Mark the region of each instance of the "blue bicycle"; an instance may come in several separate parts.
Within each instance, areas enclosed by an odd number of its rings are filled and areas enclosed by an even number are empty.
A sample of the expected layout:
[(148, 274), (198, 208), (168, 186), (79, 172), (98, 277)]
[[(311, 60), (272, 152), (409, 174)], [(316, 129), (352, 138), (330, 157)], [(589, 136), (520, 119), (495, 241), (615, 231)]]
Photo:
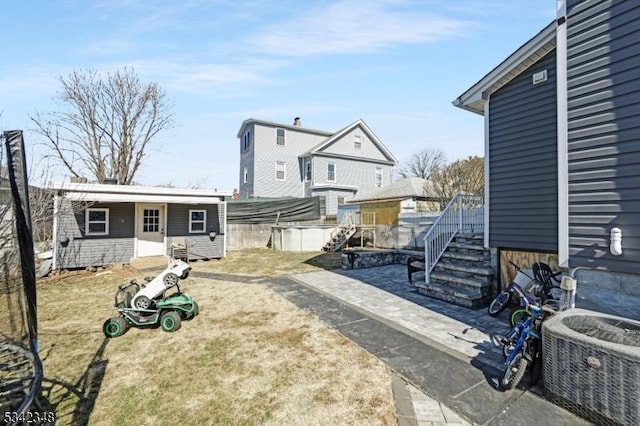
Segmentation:
[(539, 357), (539, 350), (541, 338), (541, 324), (545, 316), (545, 311), (541, 308), (533, 304), (528, 306), (529, 317), (523, 322), (517, 323), (508, 335), (500, 340), (503, 345), (503, 352), (505, 356), (505, 370), (501, 382), (502, 387), (505, 391), (518, 385), (524, 376), (527, 370)]

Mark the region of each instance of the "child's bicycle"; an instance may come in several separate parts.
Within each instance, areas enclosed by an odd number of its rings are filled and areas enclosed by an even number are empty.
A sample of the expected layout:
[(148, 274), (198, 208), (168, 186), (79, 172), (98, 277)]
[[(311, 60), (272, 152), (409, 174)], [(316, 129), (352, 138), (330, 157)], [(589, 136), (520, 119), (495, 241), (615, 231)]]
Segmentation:
[(503, 353), (505, 357), (505, 370), (501, 381), (501, 385), (504, 390), (511, 389), (519, 384), (528, 368), (533, 365), (534, 373), (536, 369), (534, 364), (539, 362), (541, 335), (541, 325), (547, 314), (554, 311), (547, 308), (542, 308), (534, 304), (530, 304), (527, 309), (529, 316), (522, 322), (517, 323), (510, 332), (508, 336), (502, 338), (501, 342), (503, 345)]
[(502, 290), (491, 303), (488, 308), (489, 315), (496, 316), (506, 309), (510, 304), (514, 295), (519, 298), (519, 305), (525, 308), (531, 304), (535, 304), (536, 300), (529, 288), (536, 283), (534, 277), (530, 276), (522, 270), (514, 263), (510, 261), (509, 262), (517, 271), (516, 276), (509, 286)]
[(550, 298), (555, 298), (551, 291), (552, 284), (552, 280), (558, 281), (557, 277), (561, 272), (553, 273), (549, 267), (543, 263), (534, 263), (533, 268), (533, 277), (529, 275), (513, 262), (508, 261), (517, 271), (516, 276), (509, 286), (501, 291), (491, 303), (488, 308), (489, 315), (494, 316), (499, 314), (510, 305), (514, 296), (518, 298), (518, 306), (511, 311), (509, 315), (509, 322), (512, 327), (516, 324), (525, 320), (528, 315), (528, 307), (537, 303), (541, 304)]

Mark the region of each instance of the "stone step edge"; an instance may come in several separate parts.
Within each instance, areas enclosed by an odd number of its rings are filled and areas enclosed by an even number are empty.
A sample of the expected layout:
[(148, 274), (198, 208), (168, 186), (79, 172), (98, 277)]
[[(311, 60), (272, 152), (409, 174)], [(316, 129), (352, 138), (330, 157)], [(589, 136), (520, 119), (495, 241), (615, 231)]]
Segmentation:
[(473, 255), (450, 252), (447, 251), (443, 253), (442, 257), (445, 258), (450, 258), (474, 261), (489, 262), (491, 257), (487, 256)]
[(459, 285), (466, 286), (474, 288), (485, 288), (490, 286), (490, 282), (482, 282), (478, 280), (471, 278), (460, 277), (437, 272), (431, 272), (431, 279), (447, 282), (455, 283)]
[(480, 275), (490, 276), (494, 275), (493, 268), (489, 267), (468, 266), (457, 264), (445, 262), (438, 262), (436, 265), (435, 270), (438, 270), (438, 268), (449, 270), (464, 272)]
[(487, 250), (483, 245), (469, 244), (467, 243), (455, 242), (456, 241), (449, 243), (448, 247), (451, 248), (463, 249), (472, 250), (485, 251), (489, 252), (488, 248)]
[(462, 292), (458, 289), (450, 287), (439, 285), (434, 285), (432, 284), (428, 285), (423, 285), (417, 288), (420, 293), (429, 295), (428, 293), (438, 294), (444, 296), (448, 296), (448, 299), (440, 299), (450, 301), (451, 298), (459, 299), (471, 302), (473, 304), (482, 303), (486, 303), (486, 298), (479, 294), (473, 294)]

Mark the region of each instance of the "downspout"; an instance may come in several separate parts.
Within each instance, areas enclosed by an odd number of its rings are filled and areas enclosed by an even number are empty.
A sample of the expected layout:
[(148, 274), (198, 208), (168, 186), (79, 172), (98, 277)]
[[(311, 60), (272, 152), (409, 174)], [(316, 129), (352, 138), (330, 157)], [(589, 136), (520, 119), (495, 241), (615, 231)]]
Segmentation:
[(559, 267), (569, 267), (569, 220), (568, 167), (568, 95), (567, 72), (567, 9), (566, 0), (557, 0), (556, 56), (557, 82), (557, 143), (558, 197), (558, 255)]
[(489, 159), (490, 134), (489, 130), (490, 120), (489, 116), (490, 114), (490, 95), (482, 94), (486, 99), (484, 103), (484, 207), (483, 211), (484, 215), (484, 247), (488, 248), (489, 244), (490, 202), (490, 157)]
[(58, 193), (55, 193), (53, 201), (53, 221), (52, 232), (53, 242), (52, 265), (52, 269), (54, 270), (58, 269), (57, 263), (58, 249), (58, 224), (59, 202), (60, 202)]

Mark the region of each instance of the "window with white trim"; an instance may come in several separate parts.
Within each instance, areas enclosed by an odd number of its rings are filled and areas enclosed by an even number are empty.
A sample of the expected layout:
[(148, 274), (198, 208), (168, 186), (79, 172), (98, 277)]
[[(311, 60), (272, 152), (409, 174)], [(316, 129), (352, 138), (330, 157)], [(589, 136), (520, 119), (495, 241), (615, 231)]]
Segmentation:
[(191, 208), (189, 211), (189, 233), (202, 233), (206, 232), (206, 210), (200, 209), (196, 210)]
[(243, 171), (243, 183), (247, 183), (248, 181), (248, 167), (246, 166), (244, 166)]
[(327, 181), (330, 182), (335, 182), (336, 180), (336, 167), (335, 163), (328, 163), (327, 174)]
[(306, 161), (305, 162), (305, 181), (307, 182), (311, 181), (311, 162), (312, 161), (308, 160)]
[(277, 161), (276, 164), (276, 170), (275, 179), (278, 181), (282, 181), (286, 180), (286, 163), (282, 161)]
[(279, 145), (284, 146), (286, 142), (285, 139), (285, 129), (281, 128), (276, 128), (276, 144)]
[(361, 140), (361, 136), (359, 135), (354, 135), (354, 147), (356, 150), (360, 150), (362, 146)]
[(378, 187), (382, 187), (383, 183), (383, 173), (382, 168), (378, 167), (376, 167), (375, 172), (375, 186)]
[(109, 231), (109, 208), (87, 208), (85, 212), (85, 235), (108, 235)]

